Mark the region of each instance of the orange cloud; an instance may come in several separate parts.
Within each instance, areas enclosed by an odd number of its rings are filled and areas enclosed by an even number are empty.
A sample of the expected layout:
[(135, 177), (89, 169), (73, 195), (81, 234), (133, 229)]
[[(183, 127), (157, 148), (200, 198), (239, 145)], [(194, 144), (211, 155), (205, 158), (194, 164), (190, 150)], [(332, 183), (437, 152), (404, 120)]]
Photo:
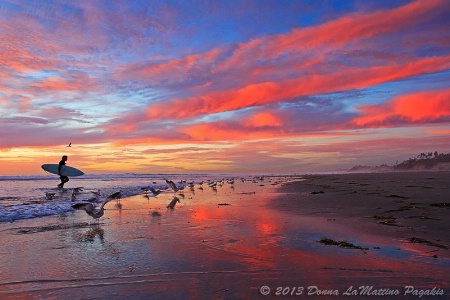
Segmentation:
[(274, 114), (266, 112), (262, 112), (251, 116), (247, 121), (243, 122), (249, 127), (259, 128), (262, 127), (279, 127), (283, 124), (282, 123), (279, 117), (274, 115)]
[(407, 123), (420, 123), (431, 122), (447, 118), (450, 120), (450, 89), (446, 90), (430, 91), (406, 95), (398, 97), (389, 102), (378, 105), (372, 105), (360, 106), (358, 109), (362, 112), (362, 116), (355, 118), (352, 122), (358, 126), (376, 126), (391, 125), (396, 122)]
[(273, 137), (275, 133), (268, 131), (247, 131), (240, 128), (234, 128), (230, 126), (224, 122), (218, 122), (214, 123), (211, 123), (194, 125), (186, 128), (181, 128), (180, 131), (188, 135), (191, 140), (200, 141), (218, 141), (223, 140), (227, 141), (236, 140), (241, 140), (249, 138), (262, 138)]
[(283, 125), (279, 117), (274, 114), (266, 112), (259, 112), (245, 119), (240, 120), (236, 120), (232, 122), (218, 121), (220, 122), (198, 124), (186, 127), (180, 128), (179, 131), (186, 134), (190, 139), (198, 141), (227, 141), (238, 140), (268, 138), (272, 138), (276, 135), (284, 134)]

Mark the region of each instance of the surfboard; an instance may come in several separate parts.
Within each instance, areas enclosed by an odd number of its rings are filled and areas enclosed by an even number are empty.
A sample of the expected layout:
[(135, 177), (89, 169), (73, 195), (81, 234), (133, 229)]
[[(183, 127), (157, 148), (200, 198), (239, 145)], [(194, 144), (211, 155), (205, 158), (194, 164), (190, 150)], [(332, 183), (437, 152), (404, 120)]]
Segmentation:
[[(65, 165), (61, 167), (61, 173), (63, 176), (74, 177), (84, 175), (84, 173), (78, 169)], [(46, 172), (58, 175), (58, 164), (44, 164), (40, 167)]]

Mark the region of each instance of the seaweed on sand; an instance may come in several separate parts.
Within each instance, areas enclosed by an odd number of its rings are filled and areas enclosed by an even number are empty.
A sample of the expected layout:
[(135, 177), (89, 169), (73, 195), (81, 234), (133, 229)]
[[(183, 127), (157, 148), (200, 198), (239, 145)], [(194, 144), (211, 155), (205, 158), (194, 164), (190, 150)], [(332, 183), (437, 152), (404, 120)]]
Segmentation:
[(422, 238), (420, 238), (413, 237), (408, 239), (408, 241), (412, 243), (417, 243), (424, 244), (428, 246), (437, 247), (443, 249), (448, 249), (448, 247), (444, 245), (435, 243)]
[(450, 207), (450, 203), (449, 202), (446, 202), (442, 203), (434, 203), (429, 206), (436, 207), (443, 207), (441, 208), (448, 207), (446, 208)]
[(325, 238), (321, 238), (318, 242), (326, 245), (334, 245), (343, 248), (350, 249), (354, 249), (365, 250), (363, 251), (369, 250), (368, 248), (359, 246), (349, 242), (345, 241), (335, 241), (335, 240), (324, 237)]
[(422, 215), (410, 216), (405, 217), (405, 218), (410, 219), (418, 219), (422, 221), (429, 220), (431, 220), (438, 221), (442, 219), (435, 217), (430, 217), (423, 214)]
[(396, 194), (392, 194), (384, 197), (391, 198), (398, 198), (403, 199), (407, 199), (409, 198), (405, 196), (401, 196)]
[(313, 195), (319, 194), (323, 194), (325, 192), (321, 191), (314, 191), (312, 192), (309, 193)]
[(397, 218), (394, 216), (378, 216), (376, 215), (371, 218), (373, 218), (380, 221), (378, 223), (383, 225), (394, 226), (403, 227), (397, 224)]
[(411, 205), (408, 205), (400, 207), (397, 209), (386, 211), (389, 212), (398, 212), (411, 210), (417, 207), (412, 205)]

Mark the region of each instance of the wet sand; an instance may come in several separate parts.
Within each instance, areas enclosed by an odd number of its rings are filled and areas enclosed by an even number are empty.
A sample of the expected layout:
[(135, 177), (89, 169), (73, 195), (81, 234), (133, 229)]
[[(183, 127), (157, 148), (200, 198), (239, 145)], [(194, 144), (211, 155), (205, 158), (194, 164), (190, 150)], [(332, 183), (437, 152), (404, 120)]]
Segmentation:
[(392, 293), (382, 299), (417, 299), (419, 293), (444, 293), (443, 296), (425, 296), (421, 298), (443, 299), (450, 293), (448, 276), (450, 268), (448, 207), (450, 200), (450, 172), (424, 173), (354, 174), (291, 177), (266, 177), (262, 180), (236, 181), (233, 185), (226, 183), (214, 189), (205, 185), (185, 189), (172, 210), (166, 206), (175, 199), (173, 193), (165, 192), (155, 197), (136, 196), (108, 203), (99, 227), (84, 211), (75, 211), (62, 215), (0, 224), (0, 298), (5, 299), (238, 299), (271, 298), (277, 294), (319, 299), (334, 299), (347, 298), (346, 293), (361, 297), (362, 287), (367, 287), (366, 293)]

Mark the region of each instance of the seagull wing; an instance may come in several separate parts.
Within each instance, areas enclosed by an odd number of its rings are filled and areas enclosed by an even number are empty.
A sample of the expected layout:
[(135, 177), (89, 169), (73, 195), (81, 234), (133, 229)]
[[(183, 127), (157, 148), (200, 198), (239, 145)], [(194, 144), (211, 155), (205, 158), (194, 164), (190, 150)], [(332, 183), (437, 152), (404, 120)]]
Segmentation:
[(94, 211), (94, 207), (92, 203), (77, 203), (73, 205), (72, 204), (72, 209), (73, 208), (77, 210), (84, 210), (89, 213)]
[(178, 190), (178, 189), (174, 182), (169, 180), (166, 180), (166, 183), (175, 191), (173, 192), (177, 192)]
[(104, 206), (113, 199), (107, 199), (103, 201), (100, 205), (99, 210), (102, 211)]
[(121, 197), (121, 193), (120, 191), (115, 193), (114, 193), (107, 197), (108, 201), (109, 200), (117, 199)]
[(152, 187), (149, 187), (149, 190), (155, 195), (157, 195), (161, 192), (156, 190)]

